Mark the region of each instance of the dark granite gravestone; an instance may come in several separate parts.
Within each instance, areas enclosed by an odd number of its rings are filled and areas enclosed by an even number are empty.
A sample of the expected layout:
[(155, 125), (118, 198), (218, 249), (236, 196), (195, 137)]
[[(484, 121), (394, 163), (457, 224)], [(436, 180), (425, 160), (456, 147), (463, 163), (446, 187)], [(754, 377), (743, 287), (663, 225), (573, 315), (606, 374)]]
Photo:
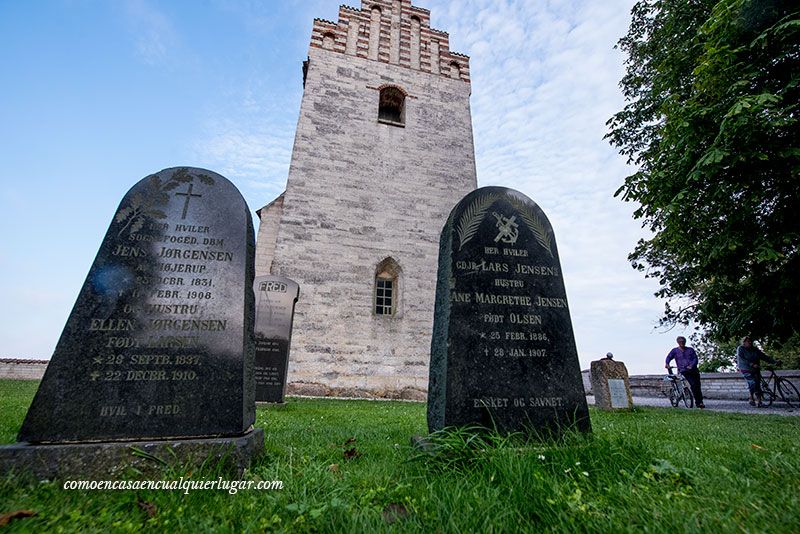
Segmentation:
[(571, 427), (585, 432), (591, 429), (559, 258), (554, 236), (548, 220), (538, 205), (519, 192), (502, 187), (484, 187), (469, 194), (453, 209), (441, 235), (428, 396), (428, 423), (430, 432), (450, 426), (480, 425), (505, 431), (522, 431), (533, 434), (554, 434)]
[[(254, 269), (254, 233), (249, 210), (235, 186), (219, 174), (196, 168), (170, 168), (142, 179), (126, 194), (117, 210), (72, 311), (17, 438), (31, 444), (165, 440), (193, 438), (228, 437), (208, 444), (230, 446), (244, 443), (251, 450), (263, 444), (263, 431), (251, 431), (255, 418), (252, 335), (254, 312), (252, 285)], [(0, 452), (0, 459), (27, 454), (46, 455), (59, 447), (43, 445), (21, 451)], [(114, 457), (108, 443), (101, 448), (83, 448)], [(204, 443), (196, 440), (195, 454)]]
[(295, 304), (299, 296), (299, 285), (289, 278), (278, 276), (261, 276), (255, 278), (254, 284), (255, 302), (255, 327), (254, 331), (255, 351), (255, 398), (257, 402), (267, 402), (280, 403), (284, 402), (292, 326)]

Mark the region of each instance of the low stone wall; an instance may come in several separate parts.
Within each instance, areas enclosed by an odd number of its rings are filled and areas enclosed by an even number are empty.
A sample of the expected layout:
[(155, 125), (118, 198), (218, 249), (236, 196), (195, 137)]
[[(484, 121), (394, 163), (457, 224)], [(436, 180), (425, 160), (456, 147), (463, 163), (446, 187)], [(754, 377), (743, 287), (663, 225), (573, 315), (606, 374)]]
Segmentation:
[[(423, 390), (411, 388), (389, 394), (379, 391), (355, 390), (337, 390), (318, 384), (293, 383), (289, 385), (287, 393), (291, 395), (335, 396), (355, 398), (382, 398), (412, 400), (425, 400), (426, 394)], [(711, 399), (727, 399), (744, 400), (749, 397), (745, 381), (739, 372), (734, 373), (701, 373), (702, 386), (704, 397)], [(0, 358), (0, 379), (33, 380), (41, 380), (50, 360), (18, 359)], [(661, 397), (665, 374), (654, 374), (652, 375), (633, 375), (629, 377), (632, 395), (642, 397)], [(800, 370), (782, 370), (778, 372), (781, 376), (790, 380), (800, 389)], [(590, 370), (582, 371), (583, 386), (587, 395), (592, 394)]]
[(0, 358), (0, 379), (33, 380), (41, 380), (50, 360), (16, 359)]
[[(701, 373), (701, 383), (704, 397), (711, 399), (721, 399), (744, 400), (748, 399), (748, 390), (744, 379), (739, 372), (731, 373)], [(663, 397), (662, 389), (665, 381), (665, 374), (655, 374), (653, 375), (633, 375), (629, 377), (632, 395), (642, 397)], [(777, 373), (782, 377), (789, 379), (800, 389), (800, 370), (782, 370)], [(586, 394), (592, 394), (589, 371), (587, 370), (582, 372)], [(765, 376), (769, 375), (768, 371)]]

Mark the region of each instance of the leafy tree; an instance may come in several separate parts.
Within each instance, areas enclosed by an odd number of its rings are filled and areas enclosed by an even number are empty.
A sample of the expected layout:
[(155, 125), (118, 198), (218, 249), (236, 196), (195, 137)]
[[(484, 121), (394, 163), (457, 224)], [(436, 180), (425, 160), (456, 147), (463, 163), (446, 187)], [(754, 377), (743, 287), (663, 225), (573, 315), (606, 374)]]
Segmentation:
[(660, 282), (656, 295), (667, 299), (662, 325), (697, 324), (712, 340), (724, 341), (748, 334), (770, 346), (779, 346), (800, 332), (800, 123), (800, 3), (795, 0), (640, 0), (633, 9), (630, 29), (617, 45), (627, 53), (626, 73), (620, 84), (628, 104), (608, 121), (610, 131), (606, 136), (639, 170), (628, 177), (614, 195), (639, 204), (634, 214), (653, 235), (640, 241), (628, 258), (634, 267)]
[(800, 335), (795, 335), (784, 342), (778, 343), (765, 344), (762, 349), (765, 353), (774, 358), (781, 361), (780, 367), (784, 369), (800, 369)]
[(700, 372), (727, 372), (736, 370), (736, 351), (740, 341), (734, 339), (721, 342), (716, 341), (710, 338), (707, 333), (703, 332), (692, 335), (690, 341), (698, 356), (699, 363), (698, 368)]

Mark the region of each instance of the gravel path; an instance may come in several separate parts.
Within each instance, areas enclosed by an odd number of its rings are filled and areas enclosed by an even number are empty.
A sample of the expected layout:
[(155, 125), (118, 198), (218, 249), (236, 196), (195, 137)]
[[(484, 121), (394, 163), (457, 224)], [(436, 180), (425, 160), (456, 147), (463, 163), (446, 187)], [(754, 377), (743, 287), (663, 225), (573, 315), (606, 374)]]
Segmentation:
[[(765, 414), (789, 416), (800, 416), (800, 409), (793, 409), (789, 407), (783, 402), (779, 400), (775, 401), (771, 407), (767, 408), (759, 408), (750, 406), (746, 400), (709, 399), (705, 399), (705, 411), (711, 411), (730, 412), (754, 414)], [(642, 406), (665, 407), (672, 408), (666, 397), (633, 397), (633, 402), (635, 406)], [(587, 401), (590, 406), (594, 404), (594, 396), (587, 396)], [(681, 405), (681, 408), (673, 408), (674, 409), (687, 409)]]

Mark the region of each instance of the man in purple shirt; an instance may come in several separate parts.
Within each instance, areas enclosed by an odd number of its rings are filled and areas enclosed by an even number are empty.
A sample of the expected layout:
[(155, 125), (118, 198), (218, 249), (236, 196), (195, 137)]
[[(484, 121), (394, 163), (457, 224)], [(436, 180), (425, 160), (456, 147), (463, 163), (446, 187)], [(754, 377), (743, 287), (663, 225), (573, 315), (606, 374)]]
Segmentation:
[(686, 347), (686, 338), (680, 335), (676, 340), (678, 344), (678, 347), (673, 348), (666, 357), (665, 368), (669, 369), (671, 360), (675, 360), (679, 371), (686, 379), (689, 383), (697, 407), (702, 409), (704, 406), (701, 388), (700, 374), (698, 368), (698, 358), (696, 353), (692, 347)]

